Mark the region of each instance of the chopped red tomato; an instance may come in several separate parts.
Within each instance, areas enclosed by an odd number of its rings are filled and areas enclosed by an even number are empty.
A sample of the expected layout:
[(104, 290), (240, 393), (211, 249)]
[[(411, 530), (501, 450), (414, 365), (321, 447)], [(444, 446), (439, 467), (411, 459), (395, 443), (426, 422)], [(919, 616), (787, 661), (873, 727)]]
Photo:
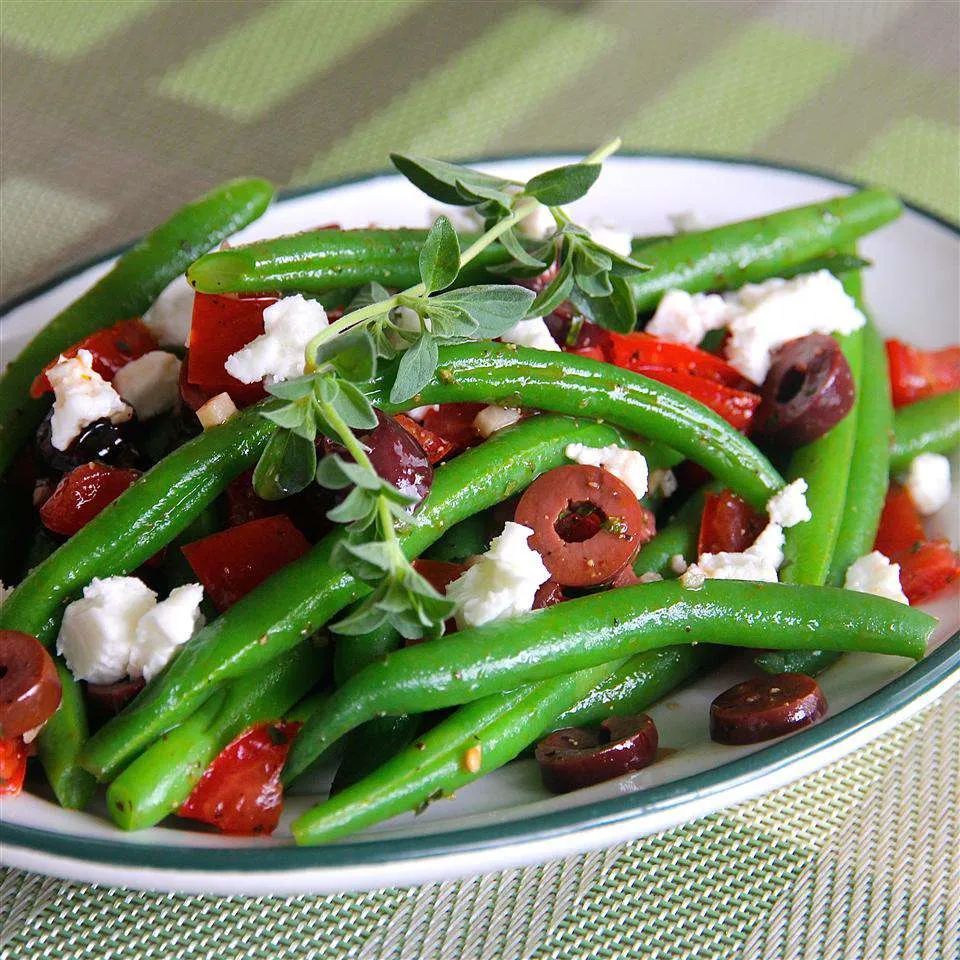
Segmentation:
[(256, 725), (230, 742), (211, 763), (190, 795), (177, 812), (179, 816), (199, 821), (214, 826), (224, 833), (235, 835), (270, 835), (277, 826), (283, 803), (283, 792), (280, 775), (291, 744), (302, 724), (294, 722), (279, 722)]
[(265, 392), (261, 383), (245, 384), (227, 374), (224, 366), (228, 358), (264, 332), (263, 310), (277, 301), (275, 297), (232, 297), (197, 293), (194, 301), (187, 367), (187, 382), (202, 389), (210, 395), (226, 391), (238, 406), (246, 406), (263, 398)]
[(265, 500), (258, 496), (253, 488), (252, 482), (253, 470), (248, 470), (235, 478), (228, 486), (226, 492), (228, 526), (234, 527), (280, 513), (282, 507), (278, 502)]
[(637, 372), (673, 388), (696, 400), (711, 409), (738, 430), (746, 431), (749, 427), (762, 399), (758, 394), (735, 389), (713, 381), (683, 373), (654, 368), (648, 368)]
[(121, 494), (140, 476), (139, 471), (119, 468), (96, 462), (91, 462), (77, 467), (64, 476), (40, 509), (41, 522), (50, 530), (61, 535), (71, 536), (84, 526)]
[(907, 489), (897, 484), (891, 484), (887, 493), (874, 545), (874, 549), (891, 558), (901, 552), (914, 550), (927, 539), (922, 523), (921, 517)]
[(757, 512), (738, 496), (727, 490), (717, 493), (708, 493), (705, 498), (697, 549), (698, 553), (741, 552), (751, 545), (766, 525), (766, 518)]
[(0, 739), (0, 796), (15, 796), (20, 793), (25, 777), (28, 751), (21, 736)]
[(474, 421), (477, 415), (486, 405), (476, 403), (451, 403), (440, 405), (438, 409), (429, 409), (423, 420), (423, 426), (430, 431), (453, 445), (453, 450), (463, 450), (480, 442), (481, 438), (474, 426)]
[(612, 331), (609, 335), (610, 345), (610, 361), (617, 366), (652, 376), (649, 370), (658, 369), (703, 378), (740, 390), (751, 390), (755, 386), (724, 360), (711, 353), (686, 345), (674, 343), (643, 333), (619, 334)]
[(34, 380), (30, 389), (30, 396), (36, 398), (53, 389), (45, 373), (58, 362), (60, 355), (69, 358), (75, 357), (81, 348), (91, 352), (93, 369), (105, 380), (111, 381), (118, 370), (131, 361), (159, 348), (158, 342), (149, 329), (139, 318), (124, 320), (79, 341), (49, 362), (44, 369)]
[(420, 445), (426, 454), (431, 465), (437, 464), (454, 451), (455, 446), (452, 442), (433, 432), (406, 415), (400, 414), (394, 417), (397, 423), (401, 425)]
[(283, 567), (302, 556), (309, 548), (309, 543), (286, 515), (277, 515), (249, 522), (209, 536), (181, 548), (188, 562), (215, 605), (221, 613)]
[(960, 389), (960, 346), (953, 346), (933, 351), (921, 350), (895, 339), (886, 341), (893, 405), (899, 407), (929, 397), (950, 391)]

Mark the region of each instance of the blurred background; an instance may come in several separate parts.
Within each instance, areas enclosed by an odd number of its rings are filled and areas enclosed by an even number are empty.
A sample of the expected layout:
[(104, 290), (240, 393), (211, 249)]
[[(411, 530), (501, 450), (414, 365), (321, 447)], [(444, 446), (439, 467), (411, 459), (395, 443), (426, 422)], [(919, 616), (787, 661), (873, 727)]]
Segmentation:
[(453, 158), (588, 147), (619, 134), (629, 149), (747, 154), (886, 183), (948, 217), (958, 217), (960, 5), (955, 0), (823, 2), (654, 2), (650, 0), (276, 0), (272, 2), (172, 2), (161, 0), (5, 0), (0, 6), (2, 33), (2, 291), (10, 297), (65, 264), (133, 237), (211, 184), (233, 175), (259, 173), (285, 186), (298, 186), (384, 168), (389, 150), (412, 150)]

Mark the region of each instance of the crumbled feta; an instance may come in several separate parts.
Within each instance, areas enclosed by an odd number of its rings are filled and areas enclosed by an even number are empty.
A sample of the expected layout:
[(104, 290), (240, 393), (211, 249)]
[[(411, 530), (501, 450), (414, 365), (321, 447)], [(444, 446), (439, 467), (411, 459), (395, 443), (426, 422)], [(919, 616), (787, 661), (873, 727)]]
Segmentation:
[(873, 551), (856, 560), (847, 570), (844, 585), (847, 589), (879, 596), (905, 604), (910, 603), (903, 591), (900, 582), (900, 565), (892, 562), (884, 555), (878, 551)]
[(320, 303), (297, 294), (280, 300), (264, 310), (264, 333), (230, 356), (225, 363), (227, 373), (244, 383), (252, 383), (264, 380), (268, 385), (302, 375), (305, 368), (305, 350), (310, 341), (323, 329), (328, 326), (326, 312)]
[(123, 400), (132, 406), (138, 418), (144, 420), (173, 409), (179, 400), (179, 381), (181, 361), (171, 353), (157, 350), (149, 352), (123, 366), (115, 375), (113, 385)]
[(951, 479), (950, 462), (944, 455), (933, 453), (922, 453), (911, 461), (905, 481), (905, 486), (919, 512), (924, 516), (936, 513), (949, 502), (951, 495)]
[(661, 581), (664, 579), (661, 574), (655, 571), (649, 571), (642, 574), (638, 577), (638, 582), (641, 584), (648, 584)]
[(161, 346), (187, 346), (191, 326), (195, 292), (186, 279), (184, 275), (180, 275), (165, 288), (150, 308), (143, 314), (142, 319), (154, 335)]
[(559, 351), (560, 347), (555, 341), (542, 317), (535, 317), (520, 321), (500, 336), (502, 341), (528, 347), (550, 351)]
[(133, 645), (130, 650), (127, 671), (132, 678), (142, 676), (148, 684), (166, 665), (181, 646), (191, 639), (205, 622), (199, 608), (203, 597), (203, 587), (196, 582), (175, 588), (165, 600), (155, 605), (142, 616), (136, 626)]
[(80, 349), (75, 357), (67, 359), (61, 356), (58, 363), (47, 371), (47, 377), (53, 389), (55, 397), (51, 422), (51, 444), (58, 450), (66, 450), (85, 427), (99, 419), (108, 418), (116, 424), (130, 419), (133, 411), (122, 400), (111, 384), (105, 381), (92, 367), (92, 355), (88, 350)]
[(547, 207), (539, 203), (530, 215), (525, 217), (517, 226), (518, 231), (525, 237), (535, 240), (542, 240), (553, 234), (557, 229), (555, 220)]
[(669, 562), (670, 569), (679, 576), (684, 574), (687, 570), (689, 566), (683, 555), (678, 553), (671, 556)]
[(678, 488), (678, 482), (676, 477), (672, 470), (666, 469), (659, 469), (651, 472), (649, 479), (649, 492), (652, 493), (659, 491), (665, 499), (672, 496)]
[(64, 658), (69, 669), (77, 679), (95, 683), (112, 683), (127, 676), (131, 647), (138, 623), (156, 604), (156, 594), (137, 578), (116, 576), (103, 579), (95, 579), (84, 589), (82, 598), (72, 602), (65, 609), (57, 641), (57, 650)]
[(665, 340), (695, 347), (700, 344), (707, 332), (725, 327), (731, 315), (731, 308), (720, 295), (697, 293), (692, 295), (682, 290), (670, 290), (661, 298), (654, 316), (645, 327), (646, 332)]
[(745, 377), (757, 384), (763, 383), (769, 370), (772, 352), (788, 341), (815, 333), (828, 334), (848, 334), (863, 326), (865, 318), (844, 290), (841, 282), (828, 271), (822, 270), (786, 281), (778, 278), (758, 285), (748, 285), (726, 299), (732, 312), (728, 323), (731, 335), (725, 346), (726, 357), (729, 363)]
[(767, 582), (778, 582), (778, 568), (783, 564), (784, 537), (782, 527), (778, 524), (771, 522), (763, 530), (752, 545), (742, 552), (702, 553), (695, 564), (691, 564), (681, 577), (681, 583), (688, 588), (699, 588), (706, 579), (745, 580)]
[(475, 428), (482, 437), (487, 438), (494, 433), (519, 421), (522, 417), (521, 409), (515, 408), (508, 408), (492, 405), (486, 407), (477, 414), (473, 424)]
[(783, 488), (767, 501), (767, 510), (770, 521), (779, 525), (785, 529), (808, 521), (812, 518), (812, 514), (807, 504), (805, 494), (808, 488), (807, 482), (803, 478), (799, 478)]
[(408, 411), (406, 415), (417, 422), (421, 422), (424, 420), (428, 413), (439, 411), (439, 405), (437, 404), (415, 407)]
[(604, 223), (595, 221), (588, 228), (591, 237), (594, 242), (607, 249), (624, 257), (630, 257), (632, 248), (632, 235), (628, 232), (614, 228)]
[(456, 580), (447, 586), (446, 596), (456, 604), (455, 616), (458, 625), (461, 629), (512, 616), (531, 610), (537, 589), (551, 577), (539, 554), (526, 543), (534, 531), (527, 527), (513, 522), (507, 522), (501, 535), (493, 539), (488, 550)]
[(609, 445), (602, 448), (589, 447), (579, 443), (571, 443), (565, 449), (565, 456), (569, 459), (581, 464), (600, 467), (621, 480), (634, 494), (638, 500), (644, 497), (648, 491), (648, 467), (645, 457), (640, 452), (621, 448), (615, 445)]

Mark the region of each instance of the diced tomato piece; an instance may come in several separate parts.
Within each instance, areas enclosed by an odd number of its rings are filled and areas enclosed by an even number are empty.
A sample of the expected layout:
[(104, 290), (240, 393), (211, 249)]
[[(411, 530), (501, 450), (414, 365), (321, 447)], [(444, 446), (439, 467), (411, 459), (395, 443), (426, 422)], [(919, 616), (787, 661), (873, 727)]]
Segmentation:
[(111, 381), (118, 370), (129, 362), (157, 349), (159, 344), (147, 326), (138, 317), (121, 321), (108, 328), (97, 332), (79, 341), (50, 361), (32, 383), (30, 390), (30, 396), (36, 398), (53, 389), (45, 373), (58, 362), (61, 355), (67, 358), (75, 357), (80, 349), (88, 350), (92, 356), (92, 366), (105, 380)]
[(460, 577), (468, 568), (466, 564), (435, 560), (424, 558), (418, 558), (411, 563), (415, 570), (429, 582), (439, 594), (445, 594), (446, 589), (449, 584)]
[(486, 405), (476, 403), (451, 403), (440, 405), (437, 410), (428, 410), (423, 420), (423, 426), (430, 431), (453, 445), (453, 450), (463, 450), (480, 442), (481, 438), (474, 426), (474, 421), (477, 415)]
[(960, 346), (954, 346), (932, 351), (921, 350), (895, 339), (886, 341), (893, 405), (898, 407), (929, 397), (950, 391), (960, 389)]
[(245, 384), (227, 374), (224, 366), (228, 358), (264, 332), (263, 310), (277, 301), (276, 297), (239, 297), (214, 295), (197, 293), (195, 297), (189, 344), (187, 382), (204, 390), (211, 395), (226, 391), (238, 406), (246, 406), (263, 398), (266, 394), (261, 383)]
[(713, 381), (683, 373), (665, 370), (661, 368), (648, 368), (635, 371), (676, 389), (710, 408), (738, 430), (746, 431), (749, 427), (762, 399), (758, 394), (735, 389)]
[(280, 502), (264, 500), (256, 494), (252, 484), (253, 470), (247, 470), (234, 479), (228, 486), (226, 492), (228, 524), (232, 527), (240, 526), (252, 521), (279, 514), (282, 508)]
[(960, 575), (960, 558), (946, 539), (918, 543), (915, 548), (897, 553), (890, 559), (900, 565), (900, 578), (902, 589), (912, 604), (919, 603), (944, 589)]
[(121, 494), (140, 476), (140, 472), (132, 469), (123, 469), (96, 462), (92, 462), (76, 467), (64, 476), (40, 509), (41, 522), (51, 531), (66, 536), (71, 536), (84, 526)]
[(24, 781), (26, 770), (28, 751), (21, 736), (0, 739), (0, 796), (15, 796), (20, 793)]
[(921, 517), (908, 491), (898, 484), (891, 484), (886, 497), (874, 546), (876, 550), (891, 558), (901, 552), (914, 550), (927, 539), (922, 523)]
[(232, 741), (210, 764), (188, 798), (177, 811), (178, 815), (214, 826), (224, 833), (235, 835), (270, 835), (277, 826), (283, 803), (283, 792), (280, 775), (292, 742), (302, 724), (295, 722), (276, 722), (256, 725)]
[(188, 562), (217, 608), (224, 611), (276, 572), (308, 551), (309, 543), (287, 516), (282, 514), (245, 523), (186, 545), (181, 548)]
[(454, 451), (455, 446), (452, 442), (429, 430), (406, 415), (400, 414), (393, 418), (420, 444), (427, 456), (431, 465), (437, 464)]
[(649, 375), (646, 371), (656, 368), (710, 380), (740, 390), (752, 390), (755, 386), (723, 359), (711, 353), (686, 345), (669, 342), (642, 332), (626, 334), (610, 332), (610, 362), (620, 367)]
[(766, 519), (738, 496), (726, 490), (719, 493), (708, 493), (705, 498), (697, 549), (698, 553), (741, 552), (751, 545), (766, 525)]

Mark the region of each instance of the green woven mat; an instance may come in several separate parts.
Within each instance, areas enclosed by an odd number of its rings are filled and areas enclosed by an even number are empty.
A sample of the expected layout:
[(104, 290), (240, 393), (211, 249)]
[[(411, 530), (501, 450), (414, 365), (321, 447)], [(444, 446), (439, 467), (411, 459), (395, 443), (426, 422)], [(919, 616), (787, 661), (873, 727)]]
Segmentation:
[[(2, 294), (10, 297), (60, 267), (146, 229), (165, 211), (226, 176), (255, 172), (295, 185), (382, 167), (388, 150), (404, 148), (455, 156), (590, 146), (618, 133), (631, 148), (739, 153), (821, 167), (886, 183), (953, 219), (960, 214), (957, 53), (960, 29), (957, 2), (539, 2), (215, 2), (2, 0), (2, 274)], [(404, 891), (270, 900), (141, 894), (56, 881), (8, 870), (0, 883), (0, 955), (5, 957), (174, 958), (520, 958), (957, 958), (960, 952), (960, 692), (956, 692), (873, 746), (789, 789), (647, 840), (543, 866)]]

